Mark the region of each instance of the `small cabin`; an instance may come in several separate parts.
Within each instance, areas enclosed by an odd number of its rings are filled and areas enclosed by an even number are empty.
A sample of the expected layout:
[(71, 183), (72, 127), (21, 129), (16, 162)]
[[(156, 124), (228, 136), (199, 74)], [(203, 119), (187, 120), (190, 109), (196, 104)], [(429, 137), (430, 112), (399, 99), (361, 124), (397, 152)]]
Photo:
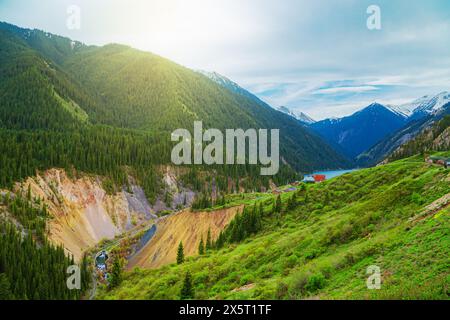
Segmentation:
[(450, 158), (434, 156), (430, 156), (425, 159), (425, 161), (431, 164), (435, 164), (440, 165), (445, 167), (449, 167), (450, 165)]
[(313, 178), (316, 183), (322, 182), (326, 180), (326, 176), (321, 174), (315, 174), (317, 175), (313, 175)]
[(311, 176), (305, 176), (303, 180), (303, 182), (308, 183), (314, 183), (315, 181), (313, 177)]

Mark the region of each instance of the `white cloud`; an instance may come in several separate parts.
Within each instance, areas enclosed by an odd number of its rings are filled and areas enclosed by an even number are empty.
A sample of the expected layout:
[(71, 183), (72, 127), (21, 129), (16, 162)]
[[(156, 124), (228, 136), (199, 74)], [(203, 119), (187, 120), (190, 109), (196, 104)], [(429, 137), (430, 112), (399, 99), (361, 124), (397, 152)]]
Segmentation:
[(357, 93), (371, 91), (378, 90), (378, 88), (373, 86), (347, 86), (343, 87), (338, 87), (321, 89), (314, 91), (313, 94), (330, 94), (349, 93)]

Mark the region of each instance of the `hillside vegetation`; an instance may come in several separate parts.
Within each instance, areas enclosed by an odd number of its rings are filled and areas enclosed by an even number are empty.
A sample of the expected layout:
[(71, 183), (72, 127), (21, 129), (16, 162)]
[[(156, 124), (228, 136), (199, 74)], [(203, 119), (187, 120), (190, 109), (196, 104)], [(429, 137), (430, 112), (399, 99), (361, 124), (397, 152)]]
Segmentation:
[[(305, 299), (309, 298), (354, 299), (448, 299), (450, 295), (450, 209), (450, 170), (424, 163), (422, 158), (418, 156), (377, 167), (353, 172), (320, 184), (299, 187), (297, 191), (282, 194), (281, 212), (277, 212), (276, 198), (269, 194), (264, 198), (254, 201), (262, 204), (262, 230), (255, 234), (245, 233), (242, 241), (232, 244), (226, 242), (221, 249), (214, 249), (205, 255), (189, 258), (181, 265), (170, 265), (154, 270), (137, 269), (126, 273), (122, 285), (112, 290), (102, 289), (99, 299), (179, 299), (183, 281), (188, 270), (192, 276), (193, 298), (200, 299)], [(380, 268), (382, 281), (380, 290), (368, 290), (366, 286), (367, 266), (375, 265)], [(249, 202), (245, 195), (243, 202)]]
[(450, 115), (447, 115), (441, 120), (437, 122), (432, 126), (424, 130), (413, 139), (407, 142), (392, 153), (388, 158), (388, 160), (394, 160), (406, 157), (419, 153), (423, 154), (435, 150), (441, 151), (450, 150)]

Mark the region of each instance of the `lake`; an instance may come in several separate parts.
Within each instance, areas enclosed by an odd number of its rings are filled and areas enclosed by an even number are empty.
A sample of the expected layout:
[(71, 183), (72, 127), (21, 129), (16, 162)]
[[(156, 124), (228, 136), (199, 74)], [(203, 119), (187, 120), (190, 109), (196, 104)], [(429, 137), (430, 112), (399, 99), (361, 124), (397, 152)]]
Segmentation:
[(328, 180), (352, 171), (359, 170), (357, 169), (350, 169), (346, 170), (337, 170), (325, 171), (321, 171), (315, 172), (311, 174), (305, 174), (304, 178), (309, 177), (310, 177), (314, 175), (324, 175), (326, 176), (326, 180)]

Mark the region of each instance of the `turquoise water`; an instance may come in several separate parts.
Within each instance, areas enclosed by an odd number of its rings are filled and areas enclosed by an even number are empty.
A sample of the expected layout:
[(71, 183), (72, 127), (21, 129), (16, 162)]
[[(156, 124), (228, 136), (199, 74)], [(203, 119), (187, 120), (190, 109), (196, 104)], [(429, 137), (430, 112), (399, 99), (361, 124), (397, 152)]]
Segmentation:
[(315, 173), (305, 175), (305, 177), (310, 177), (317, 174), (324, 175), (326, 176), (326, 180), (332, 179), (333, 178), (344, 174), (350, 172), (357, 170), (358, 169), (352, 169), (348, 170), (339, 170), (323, 171), (313, 172)]

